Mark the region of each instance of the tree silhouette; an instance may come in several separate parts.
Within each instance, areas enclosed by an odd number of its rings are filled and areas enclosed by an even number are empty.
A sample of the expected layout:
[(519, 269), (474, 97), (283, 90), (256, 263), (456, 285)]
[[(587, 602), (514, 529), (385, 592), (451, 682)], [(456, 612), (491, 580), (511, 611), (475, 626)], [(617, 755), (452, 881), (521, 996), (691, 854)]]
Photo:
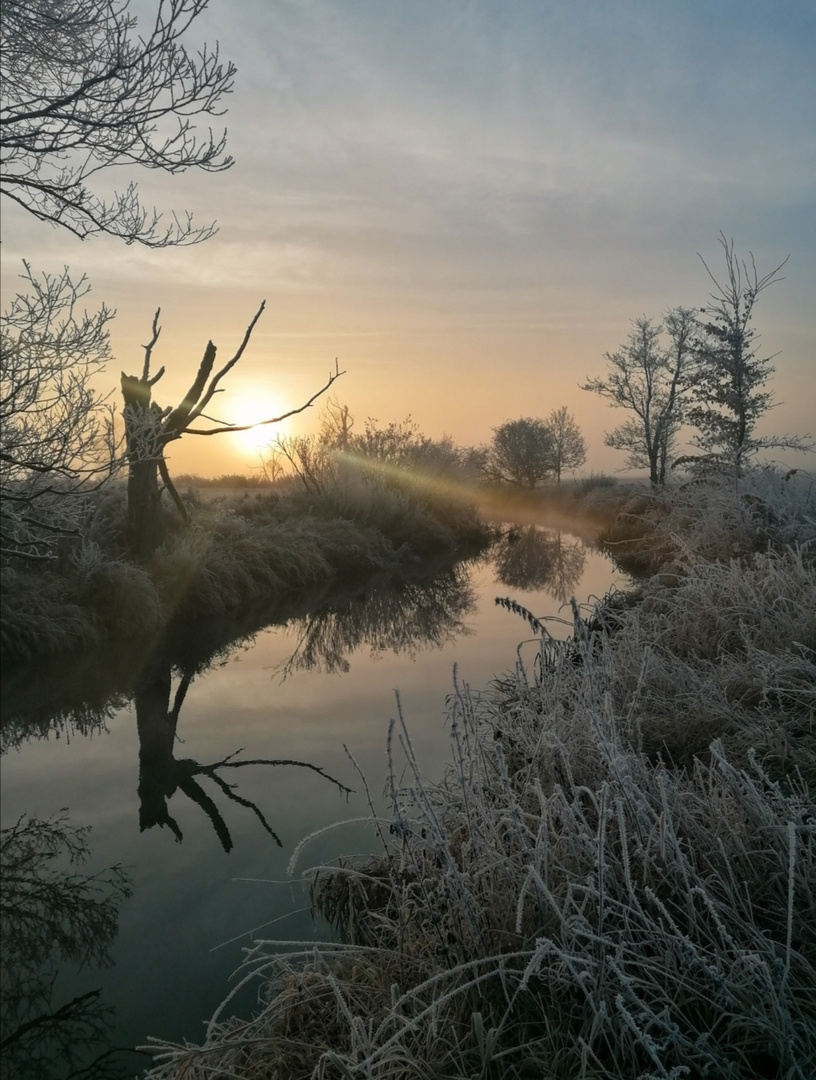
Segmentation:
[(192, 669), (183, 672), (171, 701), (173, 664), (170, 656), (159, 649), (145, 666), (137, 681), (134, 697), (139, 741), (139, 822), (141, 831), (157, 826), (167, 826), (180, 843), (183, 832), (169, 810), (168, 802), (178, 790), (203, 810), (210, 821), (224, 851), (228, 853), (233, 847), (232, 837), (216, 802), (199, 782), (199, 778), (209, 779), (227, 799), (252, 811), (268, 834), (280, 845), (280, 841), (257, 804), (237, 794), (235, 786), (224, 780), (221, 771), (256, 766), (292, 766), (312, 770), (327, 779), (345, 793), (351, 791), (316, 765), (292, 759), (270, 759), (264, 758), (235, 760), (239, 750), (212, 764), (205, 765), (191, 759), (176, 759), (174, 752), (179, 715), (194, 675)]
[(565, 405), (552, 411), (547, 419), (546, 424), (552, 436), (551, 461), (557, 484), (560, 484), (562, 471), (566, 469), (576, 469), (585, 463), (587, 455), (586, 446), (580, 430)]
[[(589, 379), (581, 388), (607, 397), (613, 406), (625, 409), (633, 414), (605, 436), (605, 445), (627, 451), (627, 467), (648, 468), (651, 485), (665, 484), (667, 463), (683, 418), (683, 396), (689, 385), (697, 317), (690, 309), (676, 308), (667, 313), (663, 323), (643, 316), (635, 320), (627, 341), (614, 353), (604, 354), (610, 369), (606, 378)], [(664, 330), (668, 336), (668, 344), (664, 345), (661, 340)]]
[[(210, 436), (276, 424), (309, 408), (341, 375), (336, 363), (325, 384), (303, 404), (280, 415), (245, 425), (224, 424), (212, 420), (204, 411), (216, 394), (223, 392), (220, 383), (241, 358), (265, 306), (264, 300), (247, 328), (242, 342), (229, 361), (214, 372), (217, 350), (212, 341), (208, 342), (193, 382), (178, 407), (163, 409), (152, 400), (152, 389), (165, 373), (163, 366), (151, 377), (150, 370), (153, 350), (160, 336), (160, 308), (154, 316), (151, 339), (145, 347), (145, 357), (141, 376), (121, 375), (128, 464), (128, 543), (132, 554), (143, 560), (148, 558), (162, 540), (164, 531), (159, 475), (182, 517), (187, 520), (187, 511), (171, 480), (164, 455), (166, 445), (185, 436)], [(211, 426), (190, 426), (200, 420)]]
[(506, 422), (495, 429), (493, 439), (489, 449), (485, 471), (489, 479), (519, 487), (532, 489), (553, 471), (552, 453), (554, 445), (553, 435), (545, 421), (528, 417)]
[(774, 371), (771, 357), (764, 358), (757, 355), (758, 335), (751, 322), (758, 295), (777, 281), (787, 258), (774, 269), (760, 277), (753, 256), (749, 251), (750, 265), (735, 255), (734, 242), (721, 233), (719, 240), (725, 259), (725, 279), (718, 279), (699, 256), (715, 288), (708, 305), (700, 311), (709, 318), (702, 325), (696, 353), (695, 374), (692, 391), (694, 402), (688, 413), (689, 420), (698, 430), (693, 443), (701, 453), (686, 455), (679, 463), (692, 465), (696, 471), (724, 470), (737, 478), (745, 471), (747, 462), (761, 449), (778, 448), (808, 450), (813, 448), (806, 438), (790, 435), (759, 437), (754, 433), (757, 422), (772, 405), (773, 395), (764, 388)]

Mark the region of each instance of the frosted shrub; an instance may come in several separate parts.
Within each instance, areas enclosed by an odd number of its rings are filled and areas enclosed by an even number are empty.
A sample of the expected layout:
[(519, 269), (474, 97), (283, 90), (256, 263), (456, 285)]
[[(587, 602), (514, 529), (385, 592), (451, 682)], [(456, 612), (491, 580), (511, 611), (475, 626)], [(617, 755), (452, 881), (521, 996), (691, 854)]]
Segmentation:
[(86, 578), (90, 576), (100, 568), (106, 560), (100, 547), (95, 541), (83, 540), (71, 555), (70, 560), (79, 576)]
[(664, 750), (679, 763), (704, 752), (713, 738), (722, 738), (743, 763), (746, 747), (766, 748), (779, 760), (777, 767), (791, 768), (793, 762), (812, 771), (814, 753), (808, 753), (816, 704), (816, 572), (804, 552), (800, 549), (783, 553), (767, 552), (745, 564), (697, 562), (674, 583), (666, 585), (656, 578), (645, 590), (642, 604), (623, 617), (621, 629), (614, 639), (614, 678), (611, 687), (631, 741), (651, 752)]
[(727, 561), (771, 549), (780, 550), (793, 545), (807, 546), (816, 543), (816, 486), (805, 477), (789, 474), (784, 475), (771, 468), (750, 472), (735, 485), (734, 481), (712, 479), (704, 483), (693, 481), (664, 491), (635, 493), (622, 507), (615, 522), (605, 529), (602, 538), (613, 556), (630, 562), (640, 570), (683, 569), (696, 559)]

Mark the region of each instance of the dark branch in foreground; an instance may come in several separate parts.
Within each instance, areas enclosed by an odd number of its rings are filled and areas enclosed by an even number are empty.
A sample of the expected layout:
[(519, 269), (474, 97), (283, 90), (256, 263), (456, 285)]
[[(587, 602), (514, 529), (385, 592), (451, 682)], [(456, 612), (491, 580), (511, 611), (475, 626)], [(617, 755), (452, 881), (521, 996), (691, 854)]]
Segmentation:
[(355, 789), (351, 789), (326, 772), (322, 768), (309, 763), (294, 759), (254, 759), (235, 762), (231, 759), (243, 750), (239, 749), (222, 760), (208, 767), (209, 769), (220, 768), (236, 768), (259, 764), (270, 765), (286, 765), (309, 769), (313, 771), (332, 782), (340, 791), (347, 795), (353, 793)]
[(276, 417), (246, 425), (226, 425), (208, 430), (188, 428), (187, 434), (203, 435), (205, 436), (229, 432), (239, 432), (279, 423), (290, 417), (301, 413), (312, 406), (317, 399), (322, 396), (345, 371), (340, 371), (335, 360), (335, 371), (329, 377), (326, 383), (302, 405)]

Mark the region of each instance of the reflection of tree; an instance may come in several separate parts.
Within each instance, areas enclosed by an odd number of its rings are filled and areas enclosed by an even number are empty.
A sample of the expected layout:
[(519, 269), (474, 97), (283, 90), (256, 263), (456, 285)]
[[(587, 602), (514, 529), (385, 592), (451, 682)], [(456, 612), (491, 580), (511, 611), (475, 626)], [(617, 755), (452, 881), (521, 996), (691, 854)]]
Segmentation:
[(231, 835), (215, 801), (197, 781), (196, 777), (207, 777), (231, 801), (252, 810), (264, 828), (280, 846), (280, 841), (255, 803), (238, 795), (219, 773), (223, 770), (259, 765), (292, 765), (313, 770), (337, 785), (344, 793), (349, 790), (318, 767), (305, 762), (286, 759), (257, 759), (234, 761), (235, 753), (208, 766), (189, 759), (176, 760), (173, 753), (180, 711), (194, 675), (191, 671), (183, 673), (170, 706), (172, 683), (172, 660), (159, 651), (146, 666), (137, 682), (134, 696), (139, 740), (139, 767), (140, 829), (167, 825), (180, 842), (182, 838), (181, 829), (168, 810), (168, 801), (178, 789), (205, 811), (226, 853), (233, 848)]
[(401, 581), (339, 603), (328, 604), (309, 616), (289, 623), (300, 635), (296, 649), (282, 669), (285, 676), (299, 670), (319, 670), (330, 673), (349, 670), (348, 655), (365, 645), (375, 654), (389, 651), (414, 653), (421, 648), (438, 648), (470, 632), (461, 618), (475, 606), (475, 596), (467, 569), (459, 563), (428, 581)]
[(584, 544), (579, 540), (568, 542), (562, 538), (562, 534), (559, 529), (552, 540), (552, 572), (547, 591), (559, 604), (566, 604), (584, 572), (586, 561), (586, 550)]
[(110, 965), (109, 950), (118, 931), (118, 905), (131, 891), (126, 875), (118, 865), (93, 876), (54, 867), (54, 859), (80, 864), (88, 858), (87, 828), (71, 827), (64, 812), (49, 820), (23, 819), (0, 833), (0, 918), (2, 967), (0, 971), (0, 1046), (6, 1078), (53, 1078), (57, 1064), (72, 1078), (103, 1078), (123, 1075), (114, 1051), (107, 1051), (88, 1062), (109, 1028), (113, 1011), (101, 1003), (98, 989), (80, 995), (56, 1008), (53, 1001), (53, 989), (59, 963), (69, 963), (81, 969)]
[(154, 652), (172, 655), (174, 669), (199, 673), (229, 657), (232, 652), (246, 644), (264, 621), (257, 611), (249, 613), (239, 611), (230, 618), (207, 620), (199, 624), (169, 628), (167, 636), (159, 643), (149, 640), (104, 646), (81, 653), (40, 659), (35, 663), (18, 666), (4, 665), (0, 689), (0, 755), (30, 739), (57, 737), (90, 736), (107, 730), (107, 722), (132, 701), (136, 684)]
[(494, 562), (498, 580), (510, 587), (529, 590), (544, 589), (560, 604), (565, 603), (584, 571), (586, 560), (585, 547), (580, 540), (569, 542), (563, 539), (561, 532), (546, 529), (533, 524), (523, 526), (513, 526), (501, 539), (494, 550)]

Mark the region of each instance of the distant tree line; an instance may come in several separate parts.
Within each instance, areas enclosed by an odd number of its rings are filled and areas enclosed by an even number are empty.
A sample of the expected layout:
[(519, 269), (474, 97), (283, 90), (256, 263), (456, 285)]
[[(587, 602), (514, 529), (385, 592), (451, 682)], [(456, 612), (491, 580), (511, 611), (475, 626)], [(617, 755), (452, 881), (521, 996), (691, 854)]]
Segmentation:
[(271, 481), (261, 473), (245, 474), (241, 473), (223, 474), (213, 477), (203, 477), (196, 474), (185, 473), (175, 475), (175, 485), (179, 488), (213, 488), (236, 489), (252, 489), (267, 488), (271, 486)]
[(478, 449), (457, 447), (449, 435), (434, 439), (424, 435), (411, 417), (382, 424), (375, 418), (368, 417), (361, 431), (353, 432), (356, 422), (348, 406), (329, 397), (321, 414), (319, 432), (313, 435), (279, 436), (261, 455), (261, 468), (266, 479), (273, 482), (287, 476), (295, 476), (308, 494), (325, 494), (338, 482), (338, 469), (342, 467), (346, 474), (353, 472), (364, 481), (375, 477), (389, 485), (398, 487), (408, 483), (433, 485), (442, 479), (477, 480), (485, 455)]

